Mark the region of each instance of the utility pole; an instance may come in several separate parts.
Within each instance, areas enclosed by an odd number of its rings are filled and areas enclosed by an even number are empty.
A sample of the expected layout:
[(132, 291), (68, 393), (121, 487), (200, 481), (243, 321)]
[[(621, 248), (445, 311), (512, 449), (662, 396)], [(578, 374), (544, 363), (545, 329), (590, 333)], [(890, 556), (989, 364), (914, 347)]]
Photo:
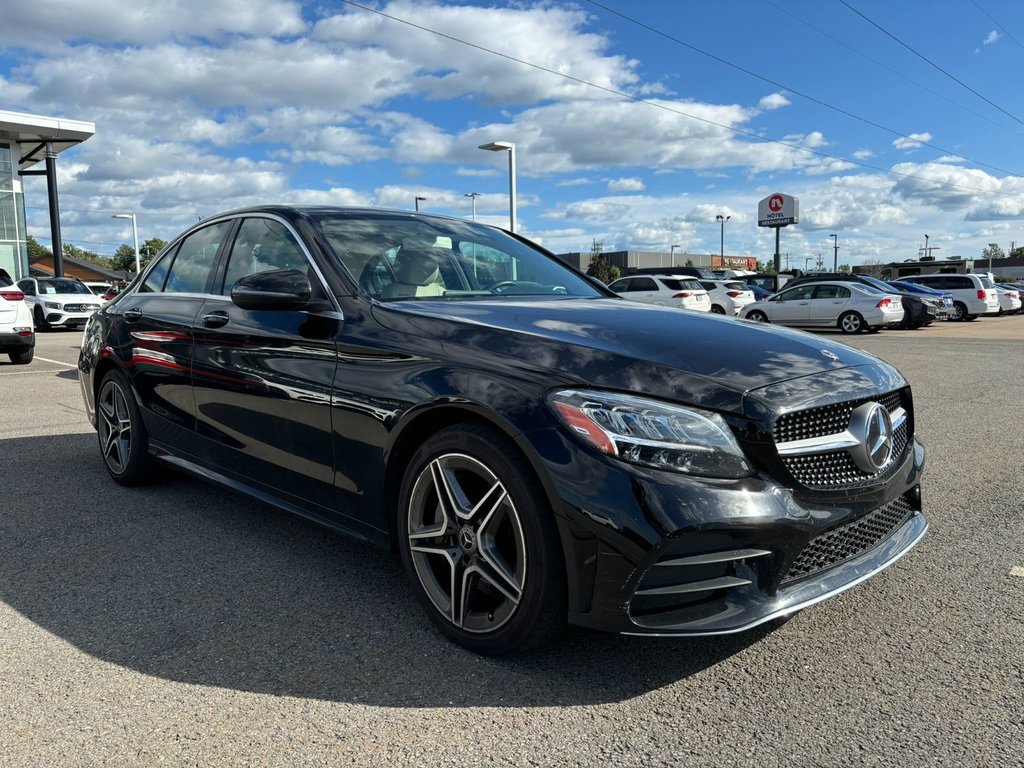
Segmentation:
[[(838, 238), (837, 234), (831, 234), (830, 237), (834, 239), (833, 248), (834, 252), (834, 256), (833, 273), (838, 272)], [(820, 253), (819, 255), (819, 263), (820, 261)]]

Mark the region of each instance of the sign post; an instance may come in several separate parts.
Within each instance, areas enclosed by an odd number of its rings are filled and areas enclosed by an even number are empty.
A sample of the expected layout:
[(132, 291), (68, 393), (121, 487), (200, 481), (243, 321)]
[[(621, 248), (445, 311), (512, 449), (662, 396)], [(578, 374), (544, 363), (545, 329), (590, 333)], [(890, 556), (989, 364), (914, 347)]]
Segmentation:
[(758, 207), (758, 227), (771, 227), (775, 229), (775, 242), (774, 265), (776, 274), (781, 271), (780, 234), (781, 228), (799, 222), (799, 202), (797, 198), (779, 193), (773, 193), (759, 202)]

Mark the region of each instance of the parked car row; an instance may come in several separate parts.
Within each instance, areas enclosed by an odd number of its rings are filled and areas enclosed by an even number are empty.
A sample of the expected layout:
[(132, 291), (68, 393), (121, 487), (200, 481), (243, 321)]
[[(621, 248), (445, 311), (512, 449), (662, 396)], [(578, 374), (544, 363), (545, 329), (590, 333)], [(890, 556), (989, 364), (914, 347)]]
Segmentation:
[[(915, 276), (888, 282), (866, 275), (851, 273), (829, 273), (787, 277), (783, 288), (774, 293), (762, 287), (758, 275), (732, 280), (707, 280), (694, 276), (688, 268), (687, 274), (671, 275), (650, 274), (625, 277), (610, 283), (611, 290), (630, 300), (741, 317), (750, 320), (803, 327), (836, 327), (847, 333), (878, 330), (883, 327), (922, 328), (939, 319), (972, 320), (983, 314), (1013, 314), (1021, 311), (1021, 293), (1017, 286), (996, 284), (989, 274), (950, 275), (944, 274)], [(700, 288), (707, 293), (707, 301), (699, 292)]]

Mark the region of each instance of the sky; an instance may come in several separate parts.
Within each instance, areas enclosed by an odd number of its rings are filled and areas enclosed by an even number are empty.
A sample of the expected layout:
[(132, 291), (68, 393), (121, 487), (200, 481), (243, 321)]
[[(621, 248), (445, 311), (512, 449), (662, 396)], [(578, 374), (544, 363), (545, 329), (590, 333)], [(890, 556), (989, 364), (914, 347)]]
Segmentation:
[[(505, 140), (516, 144), (519, 232), (553, 251), (620, 250), (714, 252), (771, 259), (775, 233), (757, 226), (757, 202), (776, 191), (799, 198), (800, 222), (782, 231), (781, 248), (795, 268), (831, 258), (835, 233), (840, 265), (918, 258), (927, 233), (935, 258), (977, 258), (988, 243), (1024, 245), (1024, 4), (1016, 0), (815, 0), (499, 2), (208, 0), (39, 0), (8, 4), (0, 14), (0, 109), (94, 122), (96, 135), (58, 158), (62, 234), (65, 241), (107, 256), (132, 237), (131, 224), (113, 213), (136, 212), (140, 239), (172, 237), (198, 220), (233, 208), (270, 203), (378, 206), (425, 211), (469, 218), (475, 197), (478, 220), (508, 227), (508, 154), (482, 151), (478, 145)], [(44, 177), (24, 177), (29, 234), (50, 244)]]

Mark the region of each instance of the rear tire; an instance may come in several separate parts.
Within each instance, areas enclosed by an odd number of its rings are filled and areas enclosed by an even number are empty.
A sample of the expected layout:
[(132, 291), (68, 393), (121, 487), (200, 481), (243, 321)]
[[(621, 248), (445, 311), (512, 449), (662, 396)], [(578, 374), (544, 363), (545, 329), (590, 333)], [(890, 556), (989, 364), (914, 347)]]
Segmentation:
[(546, 495), (525, 458), (504, 435), (488, 425), (461, 422), (430, 436), (411, 457), (400, 488), (396, 527), (402, 561), (418, 601), (438, 630), (452, 642), (481, 655), (499, 656), (528, 651), (550, 641), (566, 624), (566, 579), (561, 543)]
[(711, 307), (710, 312), (714, 314), (722, 315), (726, 315), (725, 309), (721, 306), (714, 303)]
[(102, 457), (107, 470), (113, 480), (125, 486), (142, 485), (152, 479), (156, 464), (148, 452), (148, 434), (134, 396), (134, 392), (125, 374), (116, 369), (108, 372), (101, 381), (96, 402), (97, 420), (97, 433)]
[(28, 348), (28, 349), (20, 351), (8, 353), (10, 360), (14, 364), (19, 365), (28, 364), (32, 362), (34, 355), (34, 348)]
[(850, 334), (855, 334), (863, 332), (866, 328), (866, 324), (862, 316), (855, 312), (846, 312), (838, 320), (837, 326), (843, 333)]

